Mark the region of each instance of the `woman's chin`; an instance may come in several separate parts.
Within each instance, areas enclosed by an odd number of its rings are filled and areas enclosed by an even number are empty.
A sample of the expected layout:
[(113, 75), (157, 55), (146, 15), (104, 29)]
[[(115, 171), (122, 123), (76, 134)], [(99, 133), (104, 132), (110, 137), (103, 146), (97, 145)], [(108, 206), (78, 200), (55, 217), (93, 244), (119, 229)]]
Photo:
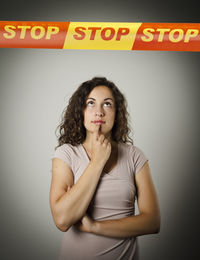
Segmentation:
[[(103, 127), (101, 125), (100, 129), (99, 134), (102, 134), (107, 138), (111, 137), (110, 136), (110, 131), (109, 131)], [(87, 129), (86, 127), (86, 132), (90, 132), (88, 133), (93, 134), (94, 133), (94, 129), (90, 128)]]

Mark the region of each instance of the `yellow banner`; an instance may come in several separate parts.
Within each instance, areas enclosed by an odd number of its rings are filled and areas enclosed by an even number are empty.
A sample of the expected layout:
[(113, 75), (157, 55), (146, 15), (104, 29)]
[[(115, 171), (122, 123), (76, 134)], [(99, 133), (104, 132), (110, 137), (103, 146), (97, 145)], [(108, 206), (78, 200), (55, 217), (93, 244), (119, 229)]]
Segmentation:
[(70, 22), (63, 49), (91, 49), (114, 50), (131, 50), (135, 40), (136, 35), (141, 23), (109, 23), (87, 22)]

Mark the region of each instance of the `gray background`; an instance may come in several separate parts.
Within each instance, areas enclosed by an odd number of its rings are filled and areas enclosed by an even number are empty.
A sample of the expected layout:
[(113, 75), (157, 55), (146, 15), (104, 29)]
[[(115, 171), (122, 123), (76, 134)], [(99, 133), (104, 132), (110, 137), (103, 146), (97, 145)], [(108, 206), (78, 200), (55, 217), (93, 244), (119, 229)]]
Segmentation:
[[(95, 76), (105, 76), (116, 83), (128, 101), (133, 131), (134, 144), (141, 148), (149, 160), (151, 171), (158, 195), (161, 211), (162, 221), (160, 234), (139, 237), (141, 260), (170, 259), (197, 259), (199, 255), (198, 244), (198, 221), (200, 216), (198, 212), (199, 186), (199, 99), (200, 95), (199, 80), (199, 73), (200, 59), (199, 53), (185, 52), (127, 51), (59, 50), (25, 49), (0, 49), (0, 112), (1, 126), (0, 145), (1, 149), (0, 166), (1, 248), (0, 255), (1, 259), (56, 259), (62, 232), (57, 229), (53, 222), (49, 204), (49, 193), (51, 178), (51, 158), (54, 152), (54, 148), (57, 144), (55, 133), (56, 126), (60, 123), (61, 114), (66, 105), (69, 98), (80, 83)], [(82, 1), (30, 1), (10, 1), (7, 3), (1, 2), (0, 20), (50, 21), (133, 22), (199, 22), (199, 10), (191, 0), (189, 6), (176, 5), (176, 1), (159, 2), (139, 1)]]

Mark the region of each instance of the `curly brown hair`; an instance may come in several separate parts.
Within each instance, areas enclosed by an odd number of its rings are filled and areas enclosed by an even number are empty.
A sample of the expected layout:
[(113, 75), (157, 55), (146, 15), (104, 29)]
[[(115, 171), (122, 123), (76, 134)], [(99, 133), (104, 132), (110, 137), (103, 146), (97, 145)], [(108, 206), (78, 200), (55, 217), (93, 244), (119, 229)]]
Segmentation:
[(124, 96), (113, 82), (108, 80), (104, 77), (95, 77), (90, 80), (83, 82), (74, 93), (69, 100), (68, 106), (64, 110), (61, 117), (62, 117), (61, 123), (59, 125), (56, 129), (55, 133), (59, 128), (59, 137), (56, 135), (58, 139), (58, 145), (55, 149), (63, 144), (68, 143), (74, 145), (82, 144), (86, 137), (86, 130), (84, 124), (83, 125), (84, 119), (83, 112), (86, 106), (86, 100), (90, 93), (95, 87), (100, 86), (105, 86), (109, 88), (115, 100), (116, 108), (115, 121), (113, 127), (111, 131), (112, 140), (118, 143), (129, 143), (133, 144), (133, 140), (129, 135), (131, 132), (131, 128), (128, 121), (129, 115), (127, 108), (127, 102)]

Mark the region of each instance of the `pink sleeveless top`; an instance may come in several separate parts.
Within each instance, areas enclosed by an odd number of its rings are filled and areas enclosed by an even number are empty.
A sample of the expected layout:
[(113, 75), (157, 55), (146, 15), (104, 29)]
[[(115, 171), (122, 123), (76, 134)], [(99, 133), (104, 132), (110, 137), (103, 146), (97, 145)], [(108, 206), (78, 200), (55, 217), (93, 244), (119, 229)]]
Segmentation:
[[(87, 210), (87, 214), (94, 220), (99, 221), (117, 219), (135, 215), (135, 201), (136, 195), (135, 176), (140, 170), (144, 164), (148, 160), (143, 152), (136, 146), (123, 143), (118, 143), (118, 158), (117, 165), (108, 173), (103, 172), (99, 180), (96, 190)], [(74, 225), (63, 234), (59, 251), (59, 260), (129, 260), (136, 259), (136, 253), (137, 237), (120, 238), (113, 238), (80, 231)], [(75, 146), (68, 144), (64, 144), (57, 148), (52, 158), (59, 158), (65, 162), (71, 168), (74, 175), (74, 185), (82, 174), (90, 161), (86, 152), (82, 144)]]

